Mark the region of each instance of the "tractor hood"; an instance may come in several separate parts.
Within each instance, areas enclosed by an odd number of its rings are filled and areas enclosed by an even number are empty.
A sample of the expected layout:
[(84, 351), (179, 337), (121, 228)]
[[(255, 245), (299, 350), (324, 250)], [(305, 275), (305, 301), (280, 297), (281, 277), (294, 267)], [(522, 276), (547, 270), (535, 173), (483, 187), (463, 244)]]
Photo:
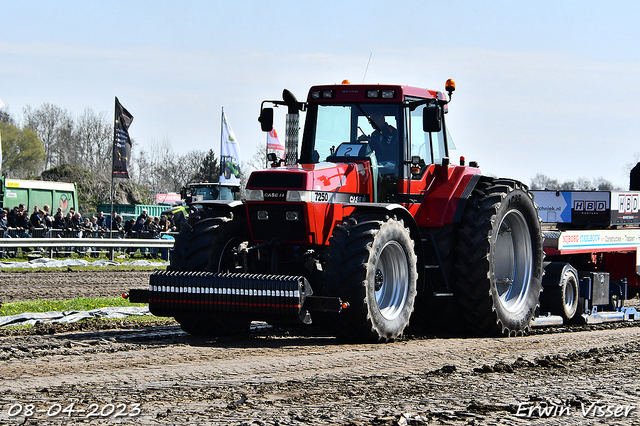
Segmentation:
[(355, 161), (347, 163), (319, 163), (288, 166), (254, 172), (249, 179), (246, 191), (246, 205), (250, 231), (254, 241), (258, 242), (283, 239), (290, 243), (327, 244), (334, 225), (349, 213), (347, 204), (371, 202), (372, 187), (371, 168), (369, 161)]
[[(247, 186), (247, 201), (292, 201), (325, 202), (330, 201), (321, 193), (343, 193), (350, 196), (352, 203), (354, 196), (358, 197), (357, 201), (369, 201), (369, 196), (371, 189), (371, 169), (369, 163), (365, 161), (356, 161), (348, 163), (328, 163), (300, 164), (253, 172), (250, 177)], [(350, 202), (349, 199), (333, 201), (341, 203)]]

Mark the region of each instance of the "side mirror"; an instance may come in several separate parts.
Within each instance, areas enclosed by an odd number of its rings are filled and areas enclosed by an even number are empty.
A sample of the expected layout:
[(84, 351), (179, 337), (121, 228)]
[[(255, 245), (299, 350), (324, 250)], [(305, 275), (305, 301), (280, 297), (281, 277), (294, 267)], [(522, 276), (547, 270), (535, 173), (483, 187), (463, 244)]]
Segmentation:
[(273, 108), (263, 108), (260, 113), (258, 120), (261, 124), (261, 130), (265, 132), (270, 132), (273, 127), (273, 121), (274, 113)]
[(441, 114), (441, 110), (439, 106), (435, 106), (426, 105), (423, 110), (423, 132), (432, 132), (436, 133), (442, 131)]
[(281, 159), (276, 155), (278, 154), (271, 152), (273, 153), (268, 153), (267, 156), (268, 161), (271, 162), (271, 166), (274, 167), (278, 167), (285, 162)]
[(422, 169), (422, 168), (425, 164), (423, 160), (418, 156), (413, 156), (412, 155), (410, 163), (409, 161), (410, 167), (410, 171), (413, 178), (417, 178), (421, 175)]

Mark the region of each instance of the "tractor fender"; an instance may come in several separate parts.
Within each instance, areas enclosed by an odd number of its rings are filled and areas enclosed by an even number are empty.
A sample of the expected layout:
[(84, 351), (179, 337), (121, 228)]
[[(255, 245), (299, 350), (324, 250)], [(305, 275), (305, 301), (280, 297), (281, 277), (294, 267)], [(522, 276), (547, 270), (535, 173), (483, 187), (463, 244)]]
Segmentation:
[(421, 242), (420, 230), (416, 221), (412, 214), (402, 205), (393, 203), (365, 203), (355, 203), (345, 204), (344, 207), (350, 207), (354, 208), (354, 213), (366, 211), (390, 215), (395, 215), (398, 219), (402, 219), (406, 227), (409, 228), (411, 237), (414, 242), (414, 248), (418, 261), (419, 286), (422, 281), (424, 268), (424, 260), (423, 245)]
[(477, 175), (472, 175), (460, 198), (453, 218), (453, 223), (459, 223), (463, 215), (466, 203), (472, 192), (474, 190), (482, 175), (476, 174)]

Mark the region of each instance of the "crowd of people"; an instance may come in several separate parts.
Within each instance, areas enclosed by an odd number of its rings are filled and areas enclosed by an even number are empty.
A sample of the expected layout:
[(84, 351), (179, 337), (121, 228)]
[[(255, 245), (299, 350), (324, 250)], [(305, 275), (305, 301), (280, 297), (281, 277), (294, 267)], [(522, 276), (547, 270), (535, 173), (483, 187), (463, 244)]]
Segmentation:
[(93, 215), (83, 217), (81, 213), (72, 208), (64, 215), (62, 208), (58, 208), (56, 213), (51, 215), (50, 206), (46, 204), (41, 208), (36, 205), (31, 213), (25, 209), (24, 204), (20, 204), (12, 209), (8, 208), (0, 209), (0, 232), (4, 237), (13, 238), (52, 237), (80, 238), (85, 237), (102, 238), (106, 237), (115, 238), (159, 238), (161, 234), (175, 232), (177, 231), (173, 213), (163, 214), (158, 217), (149, 216), (146, 209), (135, 219), (130, 219), (123, 222), (123, 216), (114, 211), (111, 215), (105, 215), (102, 210)]

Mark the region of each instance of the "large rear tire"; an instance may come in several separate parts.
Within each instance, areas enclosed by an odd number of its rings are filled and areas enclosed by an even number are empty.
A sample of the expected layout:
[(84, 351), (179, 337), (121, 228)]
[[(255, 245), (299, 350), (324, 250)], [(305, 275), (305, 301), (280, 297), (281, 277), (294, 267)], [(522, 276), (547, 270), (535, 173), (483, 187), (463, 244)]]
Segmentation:
[[(245, 219), (231, 214), (226, 216), (218, 212), (205, 211), (190, 216), (188, 223), (184, 224), (179, 234), (176, 238), (170, 264), (167, 270), (180, 271), (231, 272), (235, 270), (235, 262), (232, 250), (243, 240), (247, 228)], [(194, 313), (184, 312), (175, 316), (184, 331), (190, 334), (200, 336), (211, 336), (234, 335), (248, 331), (251, 321), (243, 319), (220, 318), (211, 314)]]
[(413, 311), (416, 294), (417, 270), (417, 260), (414, 250), (414, 243), (401, 220), (382, 215), (368, 214), (355, 214), (344, 219), (342, 224), (336, 226), (329, 242), (329, 248), (326, 258), (325, 269), (328, 277), (325, 282), (323, 292), (324, 296), (339, 297), (350, 306), (342, 312), (329, 318), (330, 323), (339, 335), (350, 340), (361, 341), (388, 342), (401, 338)]
[(457, 267), (456, 293), (460, 304), (460, 315), (464, 319), (466, 329), (474, 334), (515, 336), (527, 333), (538, 306), (543, 272), (543, 240), (540, 221), (532, 195), (526, 186), (516, 181), (483, 177), (477, 184), (466, 204), (462, 220), (458, 228), (459, 248)]

